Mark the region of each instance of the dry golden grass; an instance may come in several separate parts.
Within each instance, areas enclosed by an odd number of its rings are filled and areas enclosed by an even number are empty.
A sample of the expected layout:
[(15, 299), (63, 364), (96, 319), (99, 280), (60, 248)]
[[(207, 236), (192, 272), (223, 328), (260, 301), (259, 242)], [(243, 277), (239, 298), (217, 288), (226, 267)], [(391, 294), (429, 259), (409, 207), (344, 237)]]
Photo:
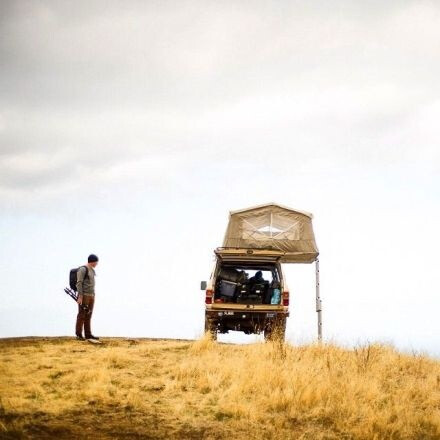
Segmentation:
[(313, 345), (293, 347), (287, 344), (263, 343), (241, 346), (218, 344), (206, 337), (198, 341), (142, 340), (108, 339), (105, 345), (97, 346), (67, 338), (17, 339), (0, 340), (0, 438), (70, 438), (217, 439), (404, 439), (419, 440), (440, 439), (440, 362), (420, 355), (404, 355), (387, 346), (371, 345), (348, 350), (331, 345)]

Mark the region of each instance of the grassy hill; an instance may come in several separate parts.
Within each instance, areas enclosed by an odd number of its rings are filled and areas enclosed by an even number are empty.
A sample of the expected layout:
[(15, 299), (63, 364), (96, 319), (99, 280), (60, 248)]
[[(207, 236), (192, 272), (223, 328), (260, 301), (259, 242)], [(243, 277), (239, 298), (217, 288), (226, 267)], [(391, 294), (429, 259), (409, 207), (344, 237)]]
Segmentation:
[(440, 362), (420, 355), (404, 355), (387, 346), (371, 345), (349, 350), (330, 345), (293, 346), (276, 343), (263, 343), (241, 346), (214, 343), (206, 338), (196, 341), (106, 339), (104, 345), (97, 346), (67, 338), (0, 339), (0, 438), (105, 439), (109, 438), (142, 439), (371, 439), (440, 439)]

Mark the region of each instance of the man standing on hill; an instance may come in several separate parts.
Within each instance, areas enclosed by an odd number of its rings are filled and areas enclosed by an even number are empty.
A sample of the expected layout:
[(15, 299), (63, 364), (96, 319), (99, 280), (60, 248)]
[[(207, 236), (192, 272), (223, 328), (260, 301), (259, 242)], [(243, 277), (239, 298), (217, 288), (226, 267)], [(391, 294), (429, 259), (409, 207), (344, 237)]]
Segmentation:
[[(76, 335), (78, 340), (88, 340), (97, 342), (98, 338), (94, 336), (91, 331), (91, 319), (93, 311), (95, 296), (95, 268), (99, 261), (97, 256), (93, 254), (89, 255), (87, 265), (80, 267), (77, 273), (77, 284), (76, 284), (78, 295), (78, 312), (76, 324)], [(81, 334), (84, 326), (85, 337)]]

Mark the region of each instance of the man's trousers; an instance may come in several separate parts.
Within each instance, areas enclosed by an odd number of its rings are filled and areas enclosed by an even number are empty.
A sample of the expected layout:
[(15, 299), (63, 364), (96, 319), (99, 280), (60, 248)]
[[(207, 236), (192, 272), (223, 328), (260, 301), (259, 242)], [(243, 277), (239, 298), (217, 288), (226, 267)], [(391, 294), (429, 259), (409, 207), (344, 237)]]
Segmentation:
[(90, 295), (83, 295), (82, 305), (78, 305), (78, 312), (76, 324), (76, 335), (81, 337), (83, 328), (84, 327), (85, 338), (88, 338), (92, 336), (91, 327), (91, 319), (93, 311), (94, 303), (94, 296)]

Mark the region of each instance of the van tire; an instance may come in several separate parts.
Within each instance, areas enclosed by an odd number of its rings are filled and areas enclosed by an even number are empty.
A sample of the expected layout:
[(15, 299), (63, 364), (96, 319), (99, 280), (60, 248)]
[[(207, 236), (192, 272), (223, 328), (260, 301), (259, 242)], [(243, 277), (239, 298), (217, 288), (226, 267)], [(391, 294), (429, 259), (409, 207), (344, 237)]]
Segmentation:
[(209, 333), (213, 341), (216, 341), (217, 339), (217, 323), (205, 317), (205, 333)]
[(269, 326), (264, 329), (264, 337), (266, 341), (284, 341), (285, 339), (286, 325), (286, 318), (281, 318), (279, 319), (272, 324), (274, 325)]

